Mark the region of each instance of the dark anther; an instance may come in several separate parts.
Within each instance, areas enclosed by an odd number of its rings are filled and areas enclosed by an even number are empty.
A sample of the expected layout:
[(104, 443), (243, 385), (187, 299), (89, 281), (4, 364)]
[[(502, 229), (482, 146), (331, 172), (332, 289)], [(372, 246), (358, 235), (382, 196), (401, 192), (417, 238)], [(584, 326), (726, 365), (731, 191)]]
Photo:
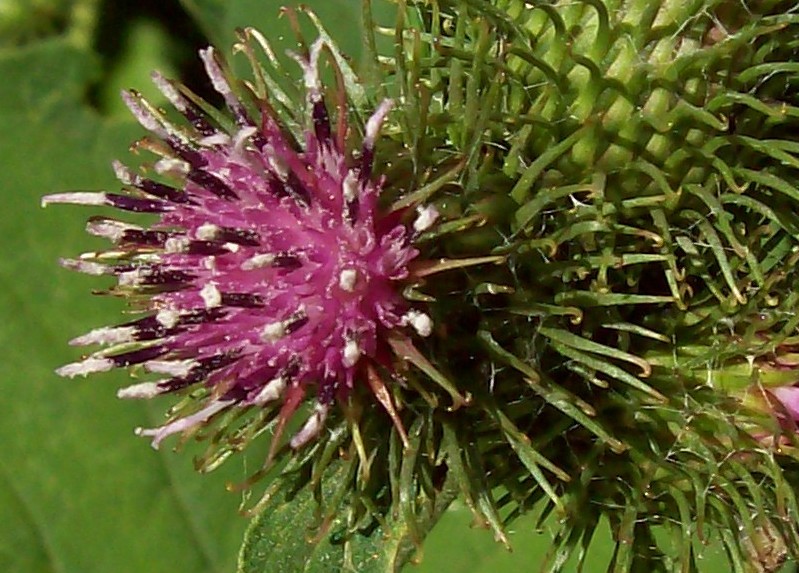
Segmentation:
[(169, 237), (168, 233), (160, 231), (149, 231), (133, 229), (123, 231), (120, 243), (127, 244), (156, 247), (163, 247), (166, 241)]
[(272, 266), (285, 269), (294, 270), (301, 267), (302, 263), (299, 257), (293, 254), (286, 252), (282, 252), (275, 255)]
[(260, 235), (255, 231), (230, 227), (221, 227), (215, 236), (217, 240), (233, 243), (244, 246), (260, 246)]
[(358, 217), (360, 204), (358, 199), (356, 198), (346, 202), (344, 215), (347, 222), (352, 225), (356, 222)]
[(169, 285), (171, 286), (182, 285), (191, 281), (195, 276), (185, 271), (179, 270), (167, 270), (154, 268), (143, 273), (141, 281), (143, 285)]
[(187, 174), (189, 180), (206, 189), (218, 197), (229, 200), (234, 200), (239, 198), (237, 194), (223, 181), (216, 176), (205, 171), (194, 169)]
[(139, 198), (126, 195), (106, 194), (106, 200), (114, 207), (125, 211), (149, 213), (160, 213), (172, 210), (174, 207), (163, 201)]
[(194, 240), (189, 242), (188, 249), (188, 254), (203, 256), (212, 256), (224, 254), (231, 252), (224, 246), (223, 242), (215, 241)]
[(365, 147), (362, 149), (361, 162), (361, 168), (359, 174), (359, 179), (362, 184), (364, 184), (370, 179), (374, 158), (374, 151), (372, 147)]
[(308, 316), (303, 312), (299, 312), (290, 317), (290, 321), (285, 325), (285, 334), (291, 334), (295, 332), (304, 326), (309, 322)]
[(125, 367), (131, 365), (138, 364), (160, 357), (168, 351), (162, 346), (151, 346), (151, 347), (124, 353), (117, 355), (108, 357), (118, 367)]
[(247, 293), (221, 293), (221, 303), (225, 306), (249, 308), (256, 308), (264, 305), (264, 301), (263, 297), (257, 294)]
[(193, 149), (173, 136), (166, 137), (167, 144), (178, 154), (178, 156), (189, 163), (193, 170), (198, 170), (207, 165), (207, 161), (197, 150)]
[(174, 202), (184, 204), (193, 202), (185, 192), (170, 186), (145, 178), (138, 178), (134, 181), (134, 185), (148, 194)]
[(205, 379), (212, 373), (236, 361), (239, 355), (239, 351), (233, 351), (197, 360), (198, 364), (191, 369), (186, 376), (173, 378), (159, 384), (159, 387), (171, 392), (190, 386)]
[(312, 114), (313, 123), (316, 136), (319, 141), (326, 143), (329, 141), (331, 133), (329, 115), (323, 100), (320, 98), (319, 100), (313, 103)]

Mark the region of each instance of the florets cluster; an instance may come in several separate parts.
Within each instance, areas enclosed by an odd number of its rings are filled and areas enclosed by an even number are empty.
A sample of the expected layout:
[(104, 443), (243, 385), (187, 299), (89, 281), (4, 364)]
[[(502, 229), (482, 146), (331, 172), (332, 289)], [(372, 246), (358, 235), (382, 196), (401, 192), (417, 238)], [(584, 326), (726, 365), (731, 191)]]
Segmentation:
[(166, 436), (195, 428), (220, 412), (237, 407), (263, 406), (282, 400), (282, 416), (290, 416), (311, 389), (317, 406), (290, 444), (298, 448), (318, 433), (332, 402), (347, 395), (365, 374), (365, 363), (390, 368), (388, 333), (404, 330), (428, 336), (433, 324), (426, 314), (409, 306), (400, 294), (417, 251), (412, 244), (415, 236), (435, 222), (435, 209), (421, 209), (413, 221), (404, 212), (382, 210), (377, 203), (383, 182), (373, 176), (374, 146), (392, 102), (386, 99), (368, 120), (357, 145), (352, 145), (353, 130), (340, 119), (334, 131), (322, 94), (318, 67), (324, 43), (314, 44), (307, 57), (293, 56), (302, 68), (309, 115), (303, 141), (296, 141), (266, 104), (256, 120), (233, 89), (213, 48), (200, 52), (207, 74), (235, 119), (235, 128), (225, 130), (212, 121), (182, 87), (155, 73), (153, 82), (188, 122), (177, 126), (134, 91), (122, 95), (137, 121), (155, 136), (146, 146), (162, 155), (151, 178), (115, 162), (115, 173), (126, 189), (121, 193), (65, 193), (47, 196), (43, 203), (107, 205), (126, 211), (158, 214), (158, 222), (146, 227), (110, 218), (92, 218), (87, 231), (114, 242), (113, 249), (62, 262), (68, 267), (92, 275), (114, 275), (119, 283), (111, 291), (144, 301), (144, 315), (129, 323), (96, 329), (72, 341), (77, 345), (101, 344), (107, 347), (57, 371), (67, 377), (136, 366), (163, 378), (139, 383), (118, 391), (123, 398), (148, 398), (197, 386), (207, 390), (198, 407), (154, 429), (138, 429), (138, 433), (152, 437), (155, 448)]

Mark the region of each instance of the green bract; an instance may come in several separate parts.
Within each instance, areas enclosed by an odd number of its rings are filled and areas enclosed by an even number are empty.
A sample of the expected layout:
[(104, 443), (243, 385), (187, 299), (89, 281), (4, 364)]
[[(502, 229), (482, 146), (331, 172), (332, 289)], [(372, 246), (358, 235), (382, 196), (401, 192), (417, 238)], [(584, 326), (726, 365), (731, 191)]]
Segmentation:
[[(246, 507), (255, 517), (240, 555), (240, 571), (396, 571), (413, 556), (451, 501), (460, 498), (501, 543), (514, 519), (527, 512), (556, 517), (558, 531), (543, 570), (560, 571), (572, 556), (588, 572), (585, 556), (600, 522), (609, 523), (615, 545), (610, 571), (695, 571), (708, 543), (721, 539), (733, 571), (775, 571), (786, 558), (799, 554), (799, 521), (796, 423), (772, 390), (796, 384), (799, 263), (799, 10), (794, 2), (648, 1), (399, 0), (394, 21), (376, 21), (371, 9), (385, 2), (363, 0), (364, 60), (359, 67), (345, 58), (314, 14), (286, 10), (306, 51), (300, 22), (313, 25), (325, 48), (319, 63), (335, 118), (348, 114), (358, 130), (386, 98), (395, 102), (375, 142), (375, 176), (383, 176), (381, 198), (388, 212), (432, 204), (440, 219), (413, 239), (420, 252), (403, 295), (431, 318), (430, 335), (412, 345), (394, 337), (387, 343), (402, 365), (396, 372), (375, 367), (330, 416), (316, 439), (298, 450), (275, 441), (268, 462), (244, 486), (276, 472)], [(257, 106), (268, 102), (290, 128), (305, 100), (267, 40), (243, 29), (236, 47), (251, 62), (255, 74), (235, 84)], [(209, 450), (197, 463), (204, 471), (278, 426), (270, 420), (247, 425), (231, 415), (218, 433), (208, 432)]]
[[(400, 3), (396, 21), (369, 25), (371, 2), (364, 2), (367, 62), (360, 83), (349, 85), (349, 97), (364, 110), (384, 96), (398, 102), (380, 146), (388, 188), (398, 201), (432, 200), (445, 220), (426, 240), (423, 259), (501, 256), (501, 265), (450, 270), (419, 283), (408, 295), (427, 301), (436, 329), (404, 382), (390, 388), (410, 440), (407, 448), (379, 409), (353, 401), (352, 412), (311, 455), (292, 460), (270, 492), (313, 489), (325, 515), (318, 552), (326, 554), (323, 532), (342, 543), (340, 557), (352, 565), (365, 536), (379, 534), (393, 551), (372, 570), (393, 570), (413, 550), (453, 496), (459, 495), (500, 541), (513, 518), (530, 510), (557, 515), (560, 528), (544, 569), (558, 571), (573, 552), (582, 560), (600, 519), (608, 519), (617, 544), (610, 569), (623, 572), (644, 567), (693, 571), (707, 541), (720, 535), (734, 571), (757, 565), (768, 571), (799, 549), (792, 428), (780, 439), (767, 389), (773, 368), (760, 367), (796, 330), (798, 236), (797, 45), (799, 18), (790, 2), (552, 2), (444, 0)], [(270, 512), (255, 524), (243, 554), (244, 563), (258, 564), (256, 548), (268, 555)], [(418, 372), (434, 373), (454, 389), (447, 395)]]

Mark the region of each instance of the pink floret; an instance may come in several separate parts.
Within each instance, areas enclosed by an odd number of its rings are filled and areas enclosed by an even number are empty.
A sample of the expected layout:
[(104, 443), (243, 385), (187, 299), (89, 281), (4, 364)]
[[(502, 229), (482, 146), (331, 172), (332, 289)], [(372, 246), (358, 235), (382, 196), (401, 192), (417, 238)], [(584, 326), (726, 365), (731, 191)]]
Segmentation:
[(401, 295), (409, 264), (419, 253), (412, 246), (414, 230), (395, 212), (383, 212), (377, 204), (383, 181), (372, 176), (375, 138), (391, 106), (386, 100), (367, 122), (357, 158), (341, 146), (352, 130), (337, 135), (332, 129), (318, 83), (317, 68), (322, 42), (316, 43), (307, 59), (296, 57), (304, 72), (310, 118), (301, 144), (291, 140), (287, 130), (266, 110), (256, 122), (234, 94), (212, 48), (200, 53), (214, 87), (222, 95), (237, 124), (231, 132), (220, 129), (169, 81), (156, 74), (153, 80), (188, 123), (177, 128), (134, 91), (123, 96), (137, 120), (155, 135), (167, 152), (154, 168), (163, 177), (151, 180), (117, 163), (114, 169), (127, 190), (121, 194), (65, 193), (44, 198), (48, 202), (109, 205), (128, 211), (157, 213), (158, 221), (147, 228), (103, 217), (90, 220), (88, 232), (113, 240), (118, 259), (87, 256), (63, 264), (86, 273), (115, 275), (119, 280), (114, 292), (146, 299), (145, 316), (120, 326), (99, 329), (72, 341), (76, 344), (106, 344), (110, 347), (59, 370), (62, 375), (72, 376), (136, 365), (165, 377), (121, 390), (121, 397), (149, 397), (200, 385), (209, 391), (200, 408), (155, 429), (140, 429), (138, 433), (153, 437), (154, 447), (169, 434), (183, 432), (234, 406), (262, 406), (280, 399), (293, 406), (309, 388), (316, 396), (317, 407), (291, 445), (300, 446), (321, 426), (330, 403), (346, 396), (364, 375), (365, 361), (376, 363), (388, 352), (387, 335), (397, 328), (407, 328), (410, 307)]

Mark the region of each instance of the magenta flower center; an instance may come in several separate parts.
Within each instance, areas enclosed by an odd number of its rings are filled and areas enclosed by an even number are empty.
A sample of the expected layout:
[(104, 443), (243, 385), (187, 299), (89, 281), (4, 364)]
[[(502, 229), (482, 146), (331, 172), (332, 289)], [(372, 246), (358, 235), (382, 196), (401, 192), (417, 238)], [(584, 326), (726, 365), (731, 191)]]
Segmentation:
[(388, 338), (392, 330), (409, 326), (424, 337), (430, 333), (431, 319), (408, 306), (400, 294), (410, 261), (419, 253), (410, 245), (415, 234), (433, 222), (435, 211), (423, 209), (411, 227), (399, 212), (385, 212), (377, 205), (382, 182), (372, 176), (375, 140), (392, 103), (385, 100), (366, 123), (357, 156), (347, 152), (346, 139), (354, 135), (350, 126), (335, 134), (320, 92), (317, 67), (323, 43), (316, 43), (308, 59), (296, 57), (303, 69), (311, 126), (296, 140), (265, 107), (256, 122), (235, 94), (211, 48), (201, 53), (214, 88), (222, 95), (237, 124), (233, 130), (217, 127), (171, 82), (156, 74), (153, 80), (174, 107), (185, 116), (187, 125), (176, 126), (135, 92), (122, 95), (135, 116), (161, 143), (150, 147), (163, 156), (154, 166), (158, 178), (145, 177), (116, 162), (114, 167), (125, 193), (67, 193), (45, 197), (45, 202), (110, 205), (126, 211), (158, 213), (159, 221), (147, 228), (113, 219), (95, 218), (88, 223), (89, 232), (115, 242), (113, 251), (86, 254), (64, 264), (87, 273), (116, 275), (118, 282), (114, 292), (146, 299), (145, 316), (123, 325), (97, 329), (73, 341), (76, 345), (103, 344), (108, 347), (58, 371), (70, 376), (136, 365), (163, 378), (122, 389), (119, 396), (142, 398), (202, 385), (208, 392), (200, 409), (154, 429), (140, 430), (157, 445), (166, 436), (189, 429), (234, 406), (264, 406), (281, 399), (290, 414), (310, 388), (316, 394), (317, 408), (291, 445), (300, 446), (319, 430), (331, 402), (347, 395), (363, 372), (364, 360), (387, 366)]

